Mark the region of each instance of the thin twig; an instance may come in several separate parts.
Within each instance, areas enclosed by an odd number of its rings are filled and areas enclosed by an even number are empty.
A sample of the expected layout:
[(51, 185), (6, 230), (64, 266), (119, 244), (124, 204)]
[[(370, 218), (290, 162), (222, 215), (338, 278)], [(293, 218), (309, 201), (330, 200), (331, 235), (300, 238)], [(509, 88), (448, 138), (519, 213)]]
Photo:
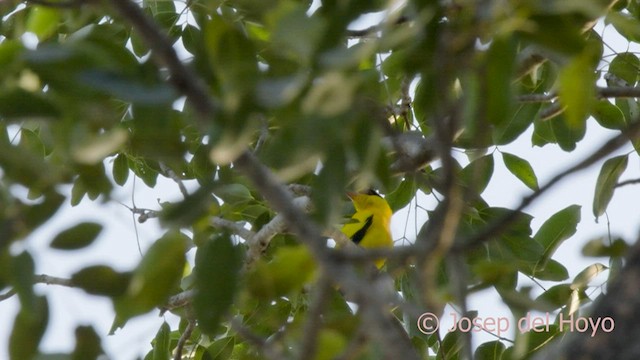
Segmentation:
[(176, 360), (182, 360), (182, 354), (184, 347), (186, 343), (190, 337), (196, 325), (196, 321), (190, 318), (184, 331), (180, 337), (177, 343), (173, 359)]
[(166, 311), (182, 307), (188, 305), (191, 301), (195, 295), (195, 290), (191, 289), (192, 290), (187, 290), (172, 296), (168, 299), (166, 303), (161, 309), (161, 316)]
[(631, 180), (627, 180), (620, 182), (615, 186), (616, 188), (640, 183), (640, 179), (629, 179)]
[(174, 181), (178, 186), (180, 191), (185, 198), (186, 198), (190, 195), (189, 194), (185, 186), (183, 181), (171, 168), (167, 167), (164, 163), (160, 162), (159, 161), (160, 168), (164, 175), (168, 177)]
[[(68, 287), (75, 288), (76, 286), (71, 279), (58, 277), (42, 274), (35, 274), (33, 280), (34, 284), (40, 283), (41, 284), (52, 285), (56, 285)], [(11, 289), (4, 293), (5, 294), (0, 294), (0, 302), (9, 299), (17, 293), (15, 289)]]

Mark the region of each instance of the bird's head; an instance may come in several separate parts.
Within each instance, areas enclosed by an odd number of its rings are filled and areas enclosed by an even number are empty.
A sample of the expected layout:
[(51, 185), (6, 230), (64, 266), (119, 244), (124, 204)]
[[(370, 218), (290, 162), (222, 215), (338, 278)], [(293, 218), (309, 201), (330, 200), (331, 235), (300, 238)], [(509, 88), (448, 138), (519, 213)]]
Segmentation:
[(351, 200), (356, 210), (360, 211), (364, 211), (376, 209), (381, 210), (388, 214), (390, 216), (392, 212), (386, 200), (379, 195), (376, 191), (371, 189), (366, 192), (355, 193), (353, 192), (348, 192), (347, 195)]

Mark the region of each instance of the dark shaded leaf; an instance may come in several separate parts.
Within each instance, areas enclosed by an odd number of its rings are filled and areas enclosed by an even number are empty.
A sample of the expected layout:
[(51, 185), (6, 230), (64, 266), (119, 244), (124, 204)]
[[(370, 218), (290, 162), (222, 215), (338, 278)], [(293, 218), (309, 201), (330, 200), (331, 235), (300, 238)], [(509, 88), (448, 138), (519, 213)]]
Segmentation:
[(101, 344), (101, 339), (92, 326), (78, 326), (75, 330), (76, 345), (74, 351), (71, 356), (71, 360), (97, 360), (100, 355), (104, 354)]
[(53, 239), (50, 245), (53, 248), (63, 250), (76, 250), (90, 245), (99, 235), (103, 228), (101, 224), (90, 222), (83, 222), (61, 232)]
[(72, 275), (71, 280), (73, 285), (82, 289), (91, 294), (113, 297), (124, 295), (129, 285), (131, 278), (131, 273), (124, 273), (118, 272), (106, 265), (94, 265), (82, 269)]
[(233, 244), (229, 235), (220, 235), (200, 247), (196, 255), (196, 265), (194, 270), (196, 275), (196, 294), (193, 301), (193, 305), (200, 329), (207, 334), (214, 334), (222, 318), (228, 310), (232, 303), (235, 295), (241, 264), (241, 255), (238, 247)]
[(38, 352), (38, 348), (47, 326), (49, 318), (49, 308), (48, 303), (45, 297), (36, 296), (33, 302), (29, 307), (23, 304), (15, 319), (9, 339), (9, 357), (12, 359), (32, 359)]
[(545, 252), (536, 264), (536, 269), (544, 269), (548, 260), (552, 257), (556, 250), (564, 241), (572, 236), (576, 232), (581, 216), (581, 207), (577, 205), (571, 205), (553, 215), (543, 223), (534, 236), (534, 240), (542, 246)]

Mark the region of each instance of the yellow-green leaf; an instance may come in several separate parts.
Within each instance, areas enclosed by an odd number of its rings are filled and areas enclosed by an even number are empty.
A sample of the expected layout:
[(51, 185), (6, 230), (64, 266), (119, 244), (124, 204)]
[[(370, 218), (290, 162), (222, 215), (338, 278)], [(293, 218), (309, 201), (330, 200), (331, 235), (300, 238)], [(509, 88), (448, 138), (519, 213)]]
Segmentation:
[(507, 169), (528, 187), (533, 190), (538, 190), (538, 181), (534, 171), (529, 162), (515, 155), (503, 151), (502, 156), (505, 165)]
[(607, 160), (603, 165), (600, 171), (596, 184), (593, 205), (593, 212), (596, 219), (604, 213), (613, 196), (613, 194), (619, 178), (626, 168), (628, 161), (628, 155), (621, 155)]

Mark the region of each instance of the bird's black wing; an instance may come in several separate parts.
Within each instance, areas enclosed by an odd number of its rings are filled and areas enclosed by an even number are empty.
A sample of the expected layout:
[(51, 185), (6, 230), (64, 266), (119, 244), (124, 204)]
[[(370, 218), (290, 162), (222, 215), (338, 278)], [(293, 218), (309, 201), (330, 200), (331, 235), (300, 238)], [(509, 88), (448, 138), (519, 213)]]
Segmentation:
[(373, 215), (370, 215), (365, 221), (363, 226), (359, 230), (355, 232), (351, 238), (351, 239), (354, 243), (358, 244), (361, 242), (370, 226), (371, 226), (373, 219)]

